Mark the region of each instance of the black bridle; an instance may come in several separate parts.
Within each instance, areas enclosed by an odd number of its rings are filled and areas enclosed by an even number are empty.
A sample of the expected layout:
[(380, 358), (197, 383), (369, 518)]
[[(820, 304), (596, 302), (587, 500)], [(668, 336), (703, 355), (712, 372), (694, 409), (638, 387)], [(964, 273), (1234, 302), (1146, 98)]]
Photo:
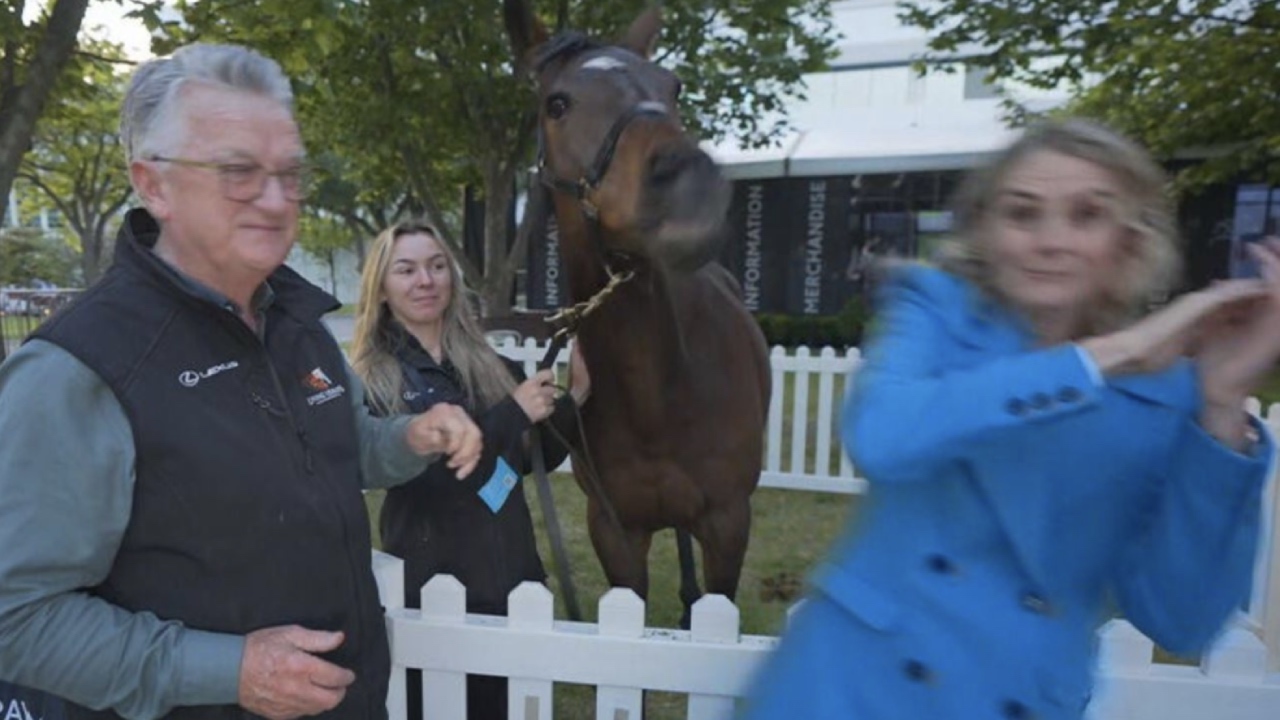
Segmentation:
[(633, 121), (642, 117), (669, 118), (668, 108), (664, 103), (653, 101), (641, 101), (631, 107), (616, 119), (604, 139), (587, 171), (576, 180), (569, 180), (556, 176), (546, 164), (545, 136), (540, 124), (538, 130), (538, 146), (536, 172), (539, 182), (551, 189), (571, 196), (577, 199), (586, 216), (593, 221), (598, 220), (598, 209), (588, 196), (599, 188), (609, 170), (622, 134)]

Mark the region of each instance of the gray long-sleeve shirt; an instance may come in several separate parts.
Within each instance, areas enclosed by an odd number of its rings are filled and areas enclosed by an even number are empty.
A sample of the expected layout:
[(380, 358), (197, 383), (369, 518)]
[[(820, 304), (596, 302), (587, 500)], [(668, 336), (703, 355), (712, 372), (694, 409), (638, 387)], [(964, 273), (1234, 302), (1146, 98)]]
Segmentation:
[[(179, 705), (237, 704), (244, 637), (201, 631), (145, 613), (131, 613), (83, 591), (105, 581), (130, 519), (134, 479), (135, 448), (129, 423), (121, 405), (102, 379), (61, 347), (34, 339), (15, 352), (0, 368), (0, 679), (42, 689), (92, 708), (110, 707), (127, 718), (154, 718)], [(404, 441), (408, 417), (374, 418), (365, 410), (363, 385), (347, 367), (350, 394), (357, 420), (363, 482), (367, 488), (393, 486), (417, 476), (434, 459), (415, 456)]]

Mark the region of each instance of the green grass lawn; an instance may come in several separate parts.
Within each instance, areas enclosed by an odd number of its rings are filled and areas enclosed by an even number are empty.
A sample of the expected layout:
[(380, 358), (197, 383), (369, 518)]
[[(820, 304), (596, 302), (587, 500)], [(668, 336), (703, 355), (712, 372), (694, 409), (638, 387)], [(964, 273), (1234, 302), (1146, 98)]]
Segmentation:
[[(786, 609), (796, 601), (803, 578), (838, 535), (859, 499), (855, 497), (763, 488), (753, 495), (753, 529), (736, 602), (741, 612), (742, 633), (777, 635), (784, 623)], [(588, 537), (585, 522), (585, 498), (570, 475), (555, 474), (551, 482), (580, 605), (587, 621), (596, 621), (598, 600), (608, 589)], [(682, 608), (678, 598), (678, 567), (673, 530), (656, 534), (650, 557), (651, 586), (646, 611), (646, 627), (677, 627)], [(594, 718), (594, 687), (561, 684), (556, 687), (555, 718)], [(557, 618), (566, 619), (561, 596), (557, 589), (550, 547), (547, 543), (532, 478), (524, 483), (526, 496), (533, 513), (540, 555), (547, 567), (551, 587), (557, 598)], [(653, 720), (684, 718), (687, 704), (684, 695), (652, 692), (646, 693), (646, 719)], [(383, 496), (376, 492), (366, 495), (377, 546), (376, 518)]]

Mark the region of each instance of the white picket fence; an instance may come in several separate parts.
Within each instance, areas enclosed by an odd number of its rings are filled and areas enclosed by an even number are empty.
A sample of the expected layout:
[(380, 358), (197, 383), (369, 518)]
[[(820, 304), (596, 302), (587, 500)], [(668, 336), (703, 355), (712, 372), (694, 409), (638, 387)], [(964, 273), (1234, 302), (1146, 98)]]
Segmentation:
[[(783, 347), (774, 347), (771, 352), (772, 394), (767, 422), (765, 464), (760, 483), (764, 487), (839, 493), (861, 493), (865, 488), (865, 480), (857, 477), (847, 455), (840, 451), (838, 428), (839, 407), (847, 377), (861, 359), (857, 348), (840, 353), (827, 346), (815, 354), (803, 346), (790, 356)], [(532, 374), (546, 351), (546, 346), (529, 339), (520, 344), (508, 340), (494, 344), (499, 352), (510, 359), (523, 362), (526, 373)], [(568, 365), (569, 352), (566, 348), (556, 357), (559, 369)], [(810, 401), (811, 385), (814, 397), (817, 411), (811, 413)], [(783, 422), (788, 418), (806, 418), (806, 422)], [(566, 471), (572, 466), (567, 459), (559, 469)]]
[[(629, 591), (612, 590), (599, 601), (598, 625), (553, 620), (553, 597), (544, 586), (527, 583), (511, 593), (508, 618), (466, 614), (464, 588), (450, 576), (436, 577), (421, 590), (421, 611), (403, 608), (403, 566), (397, 558), (375, 553), (375, 572), (386, 611), (395, 671), (388, 703), (392, 720), (405, 719), (403, 668), (422, 668), (426, 720), (463, 720), (466, 672), (510, 677), (509, 706), (512, 720), (550, 720), (555, 682), (596, 685), (596, 718), (639, 720), (644, 689), (688, 694), (689, 720), (722, 720), (732, 715), (735, 699), (744, 695), (756, 666), (775, 644), (776, 638), (740, 635), (737, 609), (723, 597), (710, 595), (695, 605), (691, 632), (644, 627), (644, 604)], [(1280, 606), (1280, 574), (1274, 567), (1280, 555), (1280, 536), (1275, 523), (1277, 496), (1274, 477), (1267, 492), (1268, 515), (1251, 604), (1197, 667), (1154, 662), (1152, 643), (1125, 621), (1111, 621), (1100, 632), (1100, 673), (1089, 720), (1274, 720), (1280, 717)], [(774, 393), (766, 440), (766, 486), (836, 492), (858, 492), (863, 487), (846, 461), (837, 459), (836, 416), (845, 378), (859, 360), (856, 350), (840, 356), (827, 348), (815, 356), (802, 348), (793, 355), (773, 350)], [(527, 344), (498, 346), (503, 353), (532, 367), (544, 354), (541, 346)], [(1280, 406), (1272, 406), (1265, 416), (1272, 428), (1280, 431)], [(816, 413), (810, 413), (810, 384), (816, 384)]]

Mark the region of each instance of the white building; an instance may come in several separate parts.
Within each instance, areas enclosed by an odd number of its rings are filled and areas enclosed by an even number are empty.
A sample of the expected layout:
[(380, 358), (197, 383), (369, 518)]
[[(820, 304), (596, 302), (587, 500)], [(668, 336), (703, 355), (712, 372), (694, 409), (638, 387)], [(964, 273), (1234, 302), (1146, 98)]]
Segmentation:
[[(895, 0), (843, 0), (832, 5), (835, 28), (842, 37), (828, 71), (806, 76), (807, 99), (789, 106), (787, 112), (795, 131), (787, 135), (776, 149), (743, 151), (731, 140), (708, 148), (734, 179), (821, 176), (965, 169), (975, 166), (1011, 140), (1013, 134), (1004, 124), (996, 89), (985, 82), (985, 72), (963, 63), (975, 50), (962, 48), (947, 69), (932, 68), (921, 74), (911, 65), (926, 56), (928, 36), (923, 30), (900, 23)], [(1019, 101), (1039, 109), (1065, 101), (1065, 93), (1048, 94), (1022, 89), (1011, 92)]]

